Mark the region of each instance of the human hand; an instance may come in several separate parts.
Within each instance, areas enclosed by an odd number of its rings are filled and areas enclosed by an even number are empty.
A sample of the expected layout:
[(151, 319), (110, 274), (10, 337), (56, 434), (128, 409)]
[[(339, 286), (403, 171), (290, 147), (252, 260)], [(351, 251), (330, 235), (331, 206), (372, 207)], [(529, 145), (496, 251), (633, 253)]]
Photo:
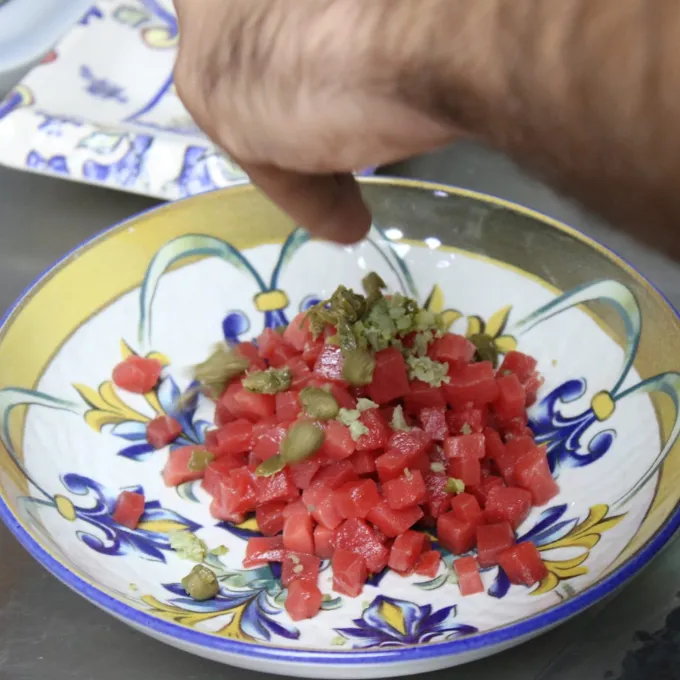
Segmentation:
[(415, 26), (416, 17), (428, 8), (414, 14), (412, 0), (175, 0), (180, 26), (180, 48), (174, 77), (179, 96), (200, 127), (246, 171), (254, 183), (297, 222), (319, 236), (341, 242), (352, 242), (362, 238), (370, 226), (370, 216), (351, 171), (387, 163), (442, 146), (455, 137), (454, 127), (430, 114), (409, 95), (415, 77), (427, 84), (426, 65), (419, 62), (425, 36)]

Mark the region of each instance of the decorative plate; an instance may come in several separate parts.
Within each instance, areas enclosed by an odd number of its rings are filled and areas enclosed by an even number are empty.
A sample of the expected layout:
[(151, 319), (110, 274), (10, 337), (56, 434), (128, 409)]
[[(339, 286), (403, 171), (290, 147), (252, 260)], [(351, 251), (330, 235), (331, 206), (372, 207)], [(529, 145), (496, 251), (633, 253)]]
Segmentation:
[[(658, 292), (617, 256), (573, 230), (517, 206), (471, 192), (404, 180), (366, 180), (363, 187), (376, 219), (370, 237), (355, 247), (340, 247), (308, 239), (248, 185), (208, 194), (145, 213), (90, 240), (48, 271), (8, 314), (0, 331), (0, 514), (25, 547), (50, 571), (83, 596), (143, 632), (193, 653), (250, 669), (317, 678), (363, 678), (425, 672), (489, 655), (553, 627), (611, 592), (640, 570), (666, 543), (678, 525), (680, 346), (679, 319)], [(376, 576), (356, 600), (333, 593), (326, 564), (319, 583), (329, 598), (316, 619), (293, 624), (282, 607), (286, 595), (275, 568), (242, 569), (245, 540), (258, 530), (253, 518), (238, 527), (215, 522), (209, 514), (206, 493), (195, 483), (167, 489), (159, 476), (168, 450), (153, 451), (145, 440), (145, 424), (156, 414), (166, 412), (189, 382), (187, 367), (202, 359), (217, 340), (246, 338), (282, 324), (341, 283), (357, 286), (367, 271), (377, 270), (393, 290), (400, 290), (445, 315), (454, 331), (488, 334), (502, 353), (516, 346), (538, 357), (546, 381), (531, 417), (537, 439), (545, 444), (562, 493), (546, 507), (533, 510), (518, 534), (537, 543), (550, 572), (534, 589), (512, 586), (498, 567), (483, 572), (486, 593), (462, 599), (450, 578), (452, 556), (444, 550), (437, 578)], [(219, 577), (220, 595), (202, 604), (188, 599), (178, 582), (191, 566), (170, 549), (168, 533), (187, 527), (211, 545), (225, 544), (230, 552), (206, 558)], [(113, 365), (129, 353), (158, 356), (166, 366), (158, 389), (142, 397), (120, 392), (109, 381)], [(138, 530), (125, 529), (111, 519), (113, 502), (122, 489), (144, 489), (147, 509)], [(180, 444), (201, 442), (213, 416), (210, 402), (200, 399), (185, 417)]]
[(178, 41), (178, 28), (172, 0), (102, 0), (90, 8), (53, 50), (0, 103), (0, 163), (16, 168), (171, 200), (245, 182), (248, 177), (201, 133), (176, 95), (172, 76)]

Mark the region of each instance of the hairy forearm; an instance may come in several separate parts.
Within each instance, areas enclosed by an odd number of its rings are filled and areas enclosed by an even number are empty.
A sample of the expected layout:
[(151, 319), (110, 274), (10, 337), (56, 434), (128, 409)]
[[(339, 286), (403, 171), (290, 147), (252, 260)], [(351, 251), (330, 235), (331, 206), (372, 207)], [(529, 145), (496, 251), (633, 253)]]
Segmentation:
[(615, 222), (628, 226), (678, 257), (680, 251), (680, 7), (676, 0), (426, 0), (421, 5), (430, 5), (430, 25), (422, 24), (429, 37), (422, 45), (430, 53), (418, 64), (421, 76), (414, 72), (402, 84), (408, 96), (421, 98), (436, 115), (485, 140)]

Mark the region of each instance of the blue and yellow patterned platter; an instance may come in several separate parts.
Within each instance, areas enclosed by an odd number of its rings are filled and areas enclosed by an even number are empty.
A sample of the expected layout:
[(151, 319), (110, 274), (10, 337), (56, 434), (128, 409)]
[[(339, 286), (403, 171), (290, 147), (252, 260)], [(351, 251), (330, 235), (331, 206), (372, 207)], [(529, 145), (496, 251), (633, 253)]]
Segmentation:
[[(371, 678), (423, 672), (467, 662), (502, 650), (554, 627), (614, 591), (644, 567), (671, 537), (679, 524), (680, 472), (680, 320), (658, 291), (619, 257), (574, 230), (525, 209), (493, 198), (444, 186), (404, 180), (369, 179), (361, 182), (375, 219), (369, 238), (352, 248), (313, 241), (248, 185), (168, 204), (120, 224), (79, 247), (42, 276), (5, 317), (0, 334), (0, 515), (27, 550), (60, 580), (98, 606), (145, 633), (189, 652), (254, 670), (317, 678)], [(443, 549), (437, 577), (375, 576), (356, 600), (332, 592), (329, 565), (324, 565), (320, 581), (325, 609), (313, 620), (293, 623), (283, 608), (286, 593), (275, 568), (244, 569), (241, 563), (247, 538), (259, 530), (252, 518), (237, 527), (216, 522), (209, 514), (206, 494), (196, 482), (168, 490), (159, 476), (169, 452), (151, 449), (144, 428), (152, 417), (169, 411), (190, 380), (189, 370), (217, 341), (245, 339), (282, 324), (342, 284), (354, 286), (373, 269), (390, 285), (442, 314), (456, 333), (486, 333), (502, 353), (516, 347), (536, 356), (546, 380), (531, 415), (537, 439), (544, 444), (562, 492), (545, 507), (535, 509), (519, 530), (520, 539), (535, 541), (549, 569), (548, 577), (532, 589), (511, 585), (499, 567), (483, 572), (485, 593), (463, 599), (451, 577), (452, 556)], [(205, 603), (189, 600), (179, 582), (191, 566), (171, 550), (169, 534), (187, 528), (211, 545), (226, 545), (228, 553), (205, 557), (221, 582), (218, 597)], [(159, 358), (166, 367), (156, 391), (143, 396), (120, 392), (110, 381), (112, 366), (131, 353)], [(113, 504), (121, 490), (142, 488), (147, 502), (142, 522), (136, 530), (126, 529), (111, 519)], [(212, 419), (211, 403), (201, 397), (184, 414), (179, 445), (201, 442)]]

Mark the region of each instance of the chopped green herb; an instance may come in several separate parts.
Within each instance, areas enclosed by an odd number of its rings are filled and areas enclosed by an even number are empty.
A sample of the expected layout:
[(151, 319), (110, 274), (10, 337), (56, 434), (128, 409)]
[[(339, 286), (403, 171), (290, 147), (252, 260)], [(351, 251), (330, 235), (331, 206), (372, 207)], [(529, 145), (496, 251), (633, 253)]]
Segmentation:
[(441, 462), (433, 462), (430, 466), (431, 471), (437, 473), (441, 473), (445, 472), (446, 468), (444, 464)]
[(244, 388), (252, 392), (263, 394), (274, 394), (288, 390), (292, 383), (292, 373), (288, 367), (278, 368), (269, 368), (263, 371), (257, 371), (247, 374), (242, 383)]
[(356, 441), (363, 435), (369, 432), (368, 428), (359, 420), (361, 414), (358, 409), (348, 410), (350, 409), (340, 408), (338, 415), (337, 420), (348, 427), (353, 440)]
[(358, 420), (351, 423), (349, 427), (350, 435), (354, 441), (358, 441), (360, 438), (362, 436), (369, 433), (369, 429), (360, 421)]
[(342, 646), (346, 644), (346, 638), (340, 635), (337, 635), (331, 639), (330, 644), (333, 646)]
[(372, 306), (367, 318), (362, 321), (361, 331), (363, 336), (368, 344), (373, 350), (377, 351), (388, 348), (391, 342), (398, 334), (397, 324), (390, 313), (390, 305), (386, 298), (379, 298)]
[(367, 398), (359, 398), (357, 401), (357, 410), (361, 412), (372, 409), (378, 408), (378, 404)]
[(393, 430), (398, 431), (410, 431), (410, 428), (406, 421), (403, 411), (403, 407), (399, 404), (394, 408), (391, 421), (391, 426)]
[(337, 416), (339, 409), (337, 401), (327, 390), (321, 388), (307, 387), (302, 389), (299, 395), (300, 402), (305, 413), (314, 419), (323, 421), (332, 419)]
[(361, 604), (361, 606), (362, 610), (366, 610), (370, 605), (370, 601), (366, 600), (363, 600)]
[(225, 345), (217, 345), (210, 356), (203, 362), (195, 366), (193, 371), (195, 379), (199, 382), (204, 392), (214, 398), (220, 397), (228, 381), (244, 373), (249, 366), (249, 360), (241, 355), (236, 349), (230, 348)]
[(446, 483), (445, 490), (447, 493), (454, 494), (459, 494), (465, 492), (465, 485), (462, 480), (455, 478), (448, 478)]
[(259, 464), (255, 470), (255, 476), (267, 477), (271, 476), (283, 470), (286, 465), (286, 462), (281, 455), (275, 455)]
[(191, 598), (198, 601), (202, 601), (211, 599), (215, 597), (219, 591), (219, 586), (215, 573), (203, 565), (196, 565), (187, 576), (182, 579), (181, 583), (184, 589)]
[(133, 592), (137, 592), (138, 590), (138, 586), (134, 583), (130, 583), (129, 585), (129, 589)]
[(343, 363), (342, 376), (351, 386), (362, 386), (370, 384), (373, 378), (373, 374), (375, 367), (375, 358), (371, 352), (365, 349), (357, 348), (345, 354)]
[(216, 556), (222, 556), (228, 553), (229, 549), (225, 546), (224, 545), (220, 545), (210, 550), (210, 554)]
[(461, 428), (461, 434), (466, 435), (470, 434), (472, 433), (472, 429), (469, 423), (464, 423)]
[(409, 356), (406, 360), (410, 379), (418, 379), (434, 387), (438, 387), (445, 383), (449, 383), (448, 370), (448, 364), (441, 362), (437, 362), (426, 356), (424, 357)]
[[(360, 350), (378, 351), (391, 346), (397, 347), (406, 354), (425, 355), (429, 343), (443, 331), (442, 316), (425, 309), (419, 309), (417, 302), (397, 292), (386, 298), (382, 292), (386, 287), (385, 283), (377, 273), (369, 273), (362, 282), (366, 293), (365, 297), (343, 286), (338, 287), (329, 300), (318, 303), (308, 312), (309, 326), (315, 338), (319, 337), (329, 325), (336, 327), (336, 335), (327, 341), (339, 345), (345, 358)], [(353, 385), (367, 384), (370, 379), (364, 369), (356, 382), (351, 382), (350, 373), (354, 368), (351, 364), (345, 379)], [(404, 350), (401, 339), (412, 332), (418, 333), (412, 349)]]
[(215, 458), (214, 454), (201, 449), (196, 449), (192, 451), (187, 466), (189, 470), (197, 472), (203, 471)]
[(313, 455), (322, 445), (325, 437), (324, 432), (320, 426), (312, 422), (300, 421), (292, 426), (284, 438), (281, 444), (281, 457), (285, 463), (295, 463), (306, 459)]
[(337, 416), (337, 420), (346, 426), (351, 426), (351, 424), (359, 420), (361, 414), (358, 409), (352, 409), (340, 408)]
[(427, 351), (430, 344), (434, 338), (434, 333), (428, 330), (416, 334), (413, 339), (412, 353), (418, 357), (423, 357), (427, 355)]
[(328, 602), (332, 600), (333, 598), (328, 594), (323, 594), (322, 598), (322, 602)]
[(180, 558), (200, 563), (204, 560), (208, 551), (205, 542), (193, 533), (186, 530), (170, 531), (168, 537), (171, 548), (177, 553)]

